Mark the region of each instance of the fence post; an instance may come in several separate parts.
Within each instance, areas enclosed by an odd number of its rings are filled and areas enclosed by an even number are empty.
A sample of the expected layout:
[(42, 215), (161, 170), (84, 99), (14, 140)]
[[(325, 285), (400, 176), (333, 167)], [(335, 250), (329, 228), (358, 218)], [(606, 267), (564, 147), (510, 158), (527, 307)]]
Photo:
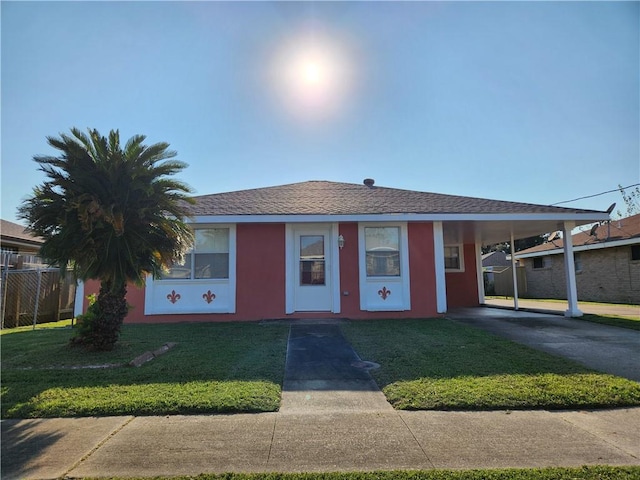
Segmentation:
[(37, 320), (39, 305), (40, 294), (42, 274), (42, 271), (39, 267), (37, 270), (37, 287), (34, 312), (33, 327), (34, 331), (37, 323)]
[(0, 328), (4, 329), (7, 293), (8, 287), (7, 289), (8, 275), (8, 255), (4, 254), (3, 257), (3, 267), (1, 273), (1, 277), (2, 303), (1, 316), (2, 314), (1, 324)]
[(56, 309), (54, 321), (60, 321), (61, 302), (62, 298), (63, 283), (62, 272), (59, 272), (57, 276), (58, 281), (57, 282), (57, 296)]

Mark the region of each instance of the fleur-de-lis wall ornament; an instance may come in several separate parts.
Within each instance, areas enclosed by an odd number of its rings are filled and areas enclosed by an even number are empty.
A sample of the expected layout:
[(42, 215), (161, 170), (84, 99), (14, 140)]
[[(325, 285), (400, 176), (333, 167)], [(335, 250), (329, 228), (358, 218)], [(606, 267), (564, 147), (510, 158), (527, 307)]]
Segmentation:
[(388, 290), (384, 285), (382, 289), (378, 291), (378, 293), (384, 301), (385, 300), (386, 300), (389, 295), (391, 295), (391, 290)]
[(179, 299), (180, 301), (181, 296), (180, 294), (175, 292), (175, 290), (171, 290), (173, 291), (169, 294), (168, 294), (166, 298), (173, 304), (175, 304)]
[(201, 296), (209, 305), (216, 297), (216, 295), (209, 290)]

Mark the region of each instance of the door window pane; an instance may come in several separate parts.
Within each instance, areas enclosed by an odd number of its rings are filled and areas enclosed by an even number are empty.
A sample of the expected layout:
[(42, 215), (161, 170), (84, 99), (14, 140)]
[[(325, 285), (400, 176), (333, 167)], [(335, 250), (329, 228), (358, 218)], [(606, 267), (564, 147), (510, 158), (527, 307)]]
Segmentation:
[(324, 242), (324, 236), (320, 235), (302, 235), (300, 238), (300, 285), (325, 285), (325, 265)]

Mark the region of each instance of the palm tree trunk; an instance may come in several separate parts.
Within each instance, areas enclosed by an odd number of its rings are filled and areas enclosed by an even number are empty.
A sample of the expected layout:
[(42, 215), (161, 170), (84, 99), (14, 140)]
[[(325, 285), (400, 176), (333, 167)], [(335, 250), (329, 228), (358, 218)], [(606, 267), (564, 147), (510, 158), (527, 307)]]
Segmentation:
[(101, 282), (100, 292), (97, 301), (99, 314), (95, 320), (91, 337), (91, 343), (93, 348), (97, 350), (106, 351), (112, 350), (119, 337), (120, 329), (128, 310), (126, 299), (126, 285), (123, 283), (114, 287), (111, 281), (106, 280)]

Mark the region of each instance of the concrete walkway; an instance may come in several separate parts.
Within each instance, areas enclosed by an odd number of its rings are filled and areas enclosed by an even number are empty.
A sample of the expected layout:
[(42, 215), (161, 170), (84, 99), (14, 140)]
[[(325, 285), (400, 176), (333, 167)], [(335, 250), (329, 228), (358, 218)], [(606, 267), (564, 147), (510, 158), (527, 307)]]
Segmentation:
[(394, 411), (367, 371), (373, 365), (361, 359), (342, 335), (338, 321), (323, 323), (292, 324), (290, 330), (280, 413), (329, 413)]
[(2, 479), (43, 479), (65, 477), (135, 476), (144, 477), (230, 472), (312, 472), (408, 469), (573, 466), (601, 464), (616, 465), (640, 465), (640, 408), (592, 411), (401, 412), (392, 409), (367, 374), (368, 363), (362, 361), (344, 340), (337, 325), (321, 325), (315, 327), (291, 329), (281, 412), (260, 414), (134, 417), (130, 416), (98, 418), (14, 420), (2, 421)]

